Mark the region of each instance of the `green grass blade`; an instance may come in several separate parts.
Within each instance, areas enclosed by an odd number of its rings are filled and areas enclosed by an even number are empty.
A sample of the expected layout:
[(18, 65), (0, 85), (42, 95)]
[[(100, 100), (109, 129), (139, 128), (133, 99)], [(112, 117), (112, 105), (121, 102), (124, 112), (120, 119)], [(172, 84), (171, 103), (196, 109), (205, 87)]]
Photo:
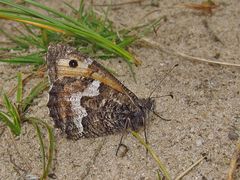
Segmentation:
[(80, 15), (80, 17), (83, 17), (84, 11), (84, 7), (85, 9), (84, 4), (84, 0), (80, 0), (80, 4), (79, 7), (78, 12)]
[(46, 89), (49, 85), (48, 79), (46, 77), (45, 79), (36, 85), (30, 92), (28, 96), (24, 99), (23, 98), (22, 108), (22, 112), (25, 112), (29, 106), (32, 102), (34, 98), (35, 98)]
[(17, 130), (18, 133), (17, 133), (19, 136), (21, 129), (20, 121), (20, 116), (18, 110), (15, 105), (14, 105), (9, 101), (8, 97), (4, 94), (3, 96), (3, 100), (4, 104), (5, 105), (7, 110), (8, 110), (8, 112), (10, 115), (14, 125)]
[(7, 114), (1, 111), (0, 112), (0, 121), (1, 121), (10, 129), (13, 134), (17, 136), (20, 135), (20, 131), (21, 132), (19, 128), (17, 127), (19, 126), (15, 126), (15, 124), (13, 122), (12, 118)]
[(41, 35), (42, 39), (41, 37), (43, 44), (46, 48), (47, 49), (49, 42), (47, 30), (42, 28), (41, 31), (42, 37)]
[[(57, 11), (53, 9), (43, 5), (34, 1), (30, 0), (25, 0), (25, 2), (26, 2), (42, 9), (48, 12), (50, 12), (57, 16), (58, 17), (62, 18), (66, 20), (65, 23), (63, 20), (61, 23), (70, 25), (69, 22), (70, 22), (78, 26), (88, 29), (87, 27), (82, 24), (81, 24), (77, 21), (71, 17), (69, 16), (64, 15), (64, 14)], [(52, 20), (51, 22), (53, 22)]]
[(11, 131), (14, 135), (19, 136), (21, 132), (20, 120), (15, 118), (14, 116), (18, 116), (16, 115), (12, 116), (12, 115), (10, 116), (7, 114), (1, 111), (0, 114), (0, 120), (1, 120), (9, 127)]
[(41, 58), (40, 54), (36, 53), (38, 54), (35, 53), (30, 55), (17, 57), (6, 59), (0, 59), (0, 62), (2, 62), (14, 64), (29, 64), (40, 65), (44, 63), (44, 61), (42, 57)]
[(48, 158), (47, 158), (48, 160), (41, 178), (43, 180), (47, 179), (47, 177), (50, 171), (52, 164), (54, 152), (55, 142), (54, 134), (53, 133), (53, 129), (45, 122), (39, 119), (34, 117), (31, 117), (26, 119), (30, 120), (29, 121), (38, 125), (38, 124), (46, 128), (48, 132), (48, 138), (49, 142), (48, 149)]
[(51, 168), (53, 159), (54, 149), (55, 140), (53, 132), (53, 129), (46, 123), (42, 121), (42, 124), (47, 128), (48, 132), (49, 145), (48, 154), (48, 162), (46, 167), (45, 174), (44, 173), (43, 177), (47, 177), (48, 174)]
[(1, 34), (2, 33), (8, 38), (12, 41), (16, 43), (17, 45), (23, 49), (28, 49), (30, 45), (29, 43), (25, 41), (18, 37), (14, 36), (11, 35), (7, 33), (1, 29), (0, 30)]
[(32, 123), (32, 124), (36, 130), (37, 135), (39, 139), (41, 153), (42, 155), (43, 170), (43, 173), (41, 174), (45, 174), (46, 164), (46, 158), (44, 144), (42, 136), (42, 133), (38, 125), (35, 121), (31, 121)]
[(11, 104), (7, 96), (5, 95), (7, 94), (3, 94), (3, 102), (7, 110), (8, 110), (12, 108), (11, 105)]
[(163, 174), (164, 176), (167, 180), (171, 180), (170, 174), (169, 174), (167, 170), (158, 157), (154, 151), (148, 143), (147, 145), (143, 138), (141, 138), (141, 137), (137, 132), (133, 131), (131, 131), (131, 134), (146, 148), (156, 162), (158, 164), (159, 168)]
[[(42, 14), (37, 12), (38, 11), (32, 10), (30, 9), (21, 5), (19, 5), (13, 2), (6, 0), (4, 1), (0, 1), (0, 3), (2, 3), (13, 7), (17, 9), (18, 10), (20, 10), (25, 14), (31, 17), (37, 17), (43, 19), (44, 19), (50, 22), (54, 22), (54, 19)], [(57, 23), (56, 21), (55, 23)]]
[(17, 97), (16, 100), (17, 98), (17, 102), (19, 105), (22, 101), (23, 86), (22, 79), (22, 73), (19, 72), (17, 75), (18, 79), (17, 92)]

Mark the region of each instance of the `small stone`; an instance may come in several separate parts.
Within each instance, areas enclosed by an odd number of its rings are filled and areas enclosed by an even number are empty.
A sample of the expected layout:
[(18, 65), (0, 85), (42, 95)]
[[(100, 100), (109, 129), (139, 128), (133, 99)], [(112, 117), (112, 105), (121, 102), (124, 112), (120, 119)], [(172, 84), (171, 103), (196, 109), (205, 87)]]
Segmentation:
[(29, 174), (25, 176), (25, 180), (39, 180), (41, 178), (35, 175)]
[(234, 131), (230, 131), (228, 134), (228, 138), (233, 141), (235, 141), (239, 139), (239, 135)]
[(208, 139), (212, 140), (214, 138), (214, 134), (212, 133), (211, 132), (208, 136)]
[(203, 144), (203, 140), (202, 139), (198, 139), (197, 141), (196, 139), (196, 144), (197, 146), (201, 146)]

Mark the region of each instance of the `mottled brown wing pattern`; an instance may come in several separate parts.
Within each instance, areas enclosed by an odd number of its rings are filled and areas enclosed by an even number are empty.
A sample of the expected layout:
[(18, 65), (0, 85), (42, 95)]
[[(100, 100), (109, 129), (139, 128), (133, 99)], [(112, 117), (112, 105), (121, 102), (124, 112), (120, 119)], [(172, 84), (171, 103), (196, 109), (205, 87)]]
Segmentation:
[(54, 120), (56, 127), (61, 128), (63, 132), (65, 132), (69, 138), (76, 139), (83, 137), (96, 137), (111, 134), (122, 131), (126, 128), (130, 128), (136, 130), (143, 126), (149, 112), (153, 105), (153, 101), (149, 99), (138, 99), (137, 96), (120, 83), (116, 78), (109, 73), (98, 63), (93, 60), (83, 56), (72, 48), (68, 46), (60, 45), (51, 45), (48, 50), (47, 59), (50, 81), (52, 85), (49, 94), (49, 99), (48, 106), (50, 111), (50, 115)]

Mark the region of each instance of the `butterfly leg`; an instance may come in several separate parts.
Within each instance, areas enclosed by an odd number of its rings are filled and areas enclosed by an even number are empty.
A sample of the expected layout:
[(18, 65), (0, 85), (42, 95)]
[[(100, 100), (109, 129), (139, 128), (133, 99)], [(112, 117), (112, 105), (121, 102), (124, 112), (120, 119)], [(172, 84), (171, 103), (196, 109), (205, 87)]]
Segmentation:
[(122, 133), (120, 141), (118, 145), (118, 147), (116, 151), (116, 156), (118, 156), (118, 153), (121, 147), (125, 148), (124, 149), (123, 153), (122, 153), (121, 157), (125, 156), (125, 155), (128, 151), (129, 150), (127, 146), (121, 142), (123, 142), (123, 138), (125, 134), (126, 136), (127, 129), (129, 126), (130, 121), (128, 119), (125, 123), (123, 132)]

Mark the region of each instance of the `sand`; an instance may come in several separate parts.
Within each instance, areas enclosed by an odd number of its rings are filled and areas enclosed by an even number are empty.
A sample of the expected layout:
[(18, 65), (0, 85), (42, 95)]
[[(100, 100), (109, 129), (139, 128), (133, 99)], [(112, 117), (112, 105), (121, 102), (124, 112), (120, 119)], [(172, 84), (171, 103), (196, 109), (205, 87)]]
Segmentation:
[[(133, 52), (144, 62), (141, 67), (133, 68), (138, 82), (134, 82), (125, 63), (119, 63), (120, 58), (107, 63), (108, 67), (113, 67), (120, 74), (119, 79), (139, 97), (146, 98), (174, 64), (180, 64), (166, 78), (159, 88), (154, 92), (154, 96), (163, 96), (171, 93), (175, 98), (166, 97), (156, 98), (156, 111), (163, 117), (171, 120), (166, 122), (155, 116), (150, 117), (147, 125), (149, 142), (169, 171), (172, 178), (177, 176), (205, 154), (207, 158), (187, 174), (183, 179), (189, 180), (196, 179), (225, 179), (229, 166), (230, 160), (236, 147), (237, 140), (240, 132), (240, 98), (239, 94), (240, 84), (240, 71), (238, 67), (226, 66), (191, 61), (171, 53), (167, 53), (153, 47), (143, 47), (139, 44), (132, 47)], [(239, 20), (240, 8), (238, 0), (226, 1), (215, 1), (219, 6), (211, 16), (179, 6), (180, 1), (174, 0), (161, 0), (158, 7), (146, 5), (150, 3), (124, 5), (110, 11), (109, 18), (115, 23), (117, 28), (126, 27), (131, 27), (137, 24), (146, 22), (157, 17), (166, 17), (157, 30), (156, 34), (152, 33), (147, 36), (148, 40), (157, 43), (170, 52), (177, 51), (193, 56), (224, 62), (239, 64), (240, 51), (239, 34), (240, 25)], [(97, 179), (157, 179), (157, 165), (150, 155), (146, 156), (145, 150), (139, 142), (129, 134), (123, 141), (130, 148), (125, 157), (116, 157), (115, 154), (121, 134), (93, 139), (83, 139), (76, 141), (67, 140), (59, 131), (55, 129), (56, 141), (56, 155), (54, 161), (54, 167), (53, 172), (58, 180)], [(38, 139), (32, 126), (24, 122), (21, 136), (13, 139), (7, 129), (0, 128), (0, 180), (23, 179), (27, 176), (37, 177), (41, 176), (41, 159)], [(16, 81), (15, 75), (17, 71), (30, 72), (32, 68), (0, 64), (0, 89), (6, 91), (12, 88)], [(46, 105), (48, 98), (48, 93), (46, 92), (35, 100), (28, 113), (32, 116), (38, 117), (52, 124), (52, 120), (48, 115), (48, 109)], [(49, 2), (41, 1), (53, 8), (60, 8), (64, 5), (56, 1)], [(14, 23), (2, 21), (3, 27), (10, 28)], [(40, 80), (36, 79), (31, 81), (27, 88), (28, 89)], [(158, 10), (144, 19), (144, 15), (155, 10)], [(102, 4), (108, 1), (93, 1), (98, 4)], [(1, 35), (1, 42), (6, 39)], [(104, 7), (97, 7), (98, 11)]]

